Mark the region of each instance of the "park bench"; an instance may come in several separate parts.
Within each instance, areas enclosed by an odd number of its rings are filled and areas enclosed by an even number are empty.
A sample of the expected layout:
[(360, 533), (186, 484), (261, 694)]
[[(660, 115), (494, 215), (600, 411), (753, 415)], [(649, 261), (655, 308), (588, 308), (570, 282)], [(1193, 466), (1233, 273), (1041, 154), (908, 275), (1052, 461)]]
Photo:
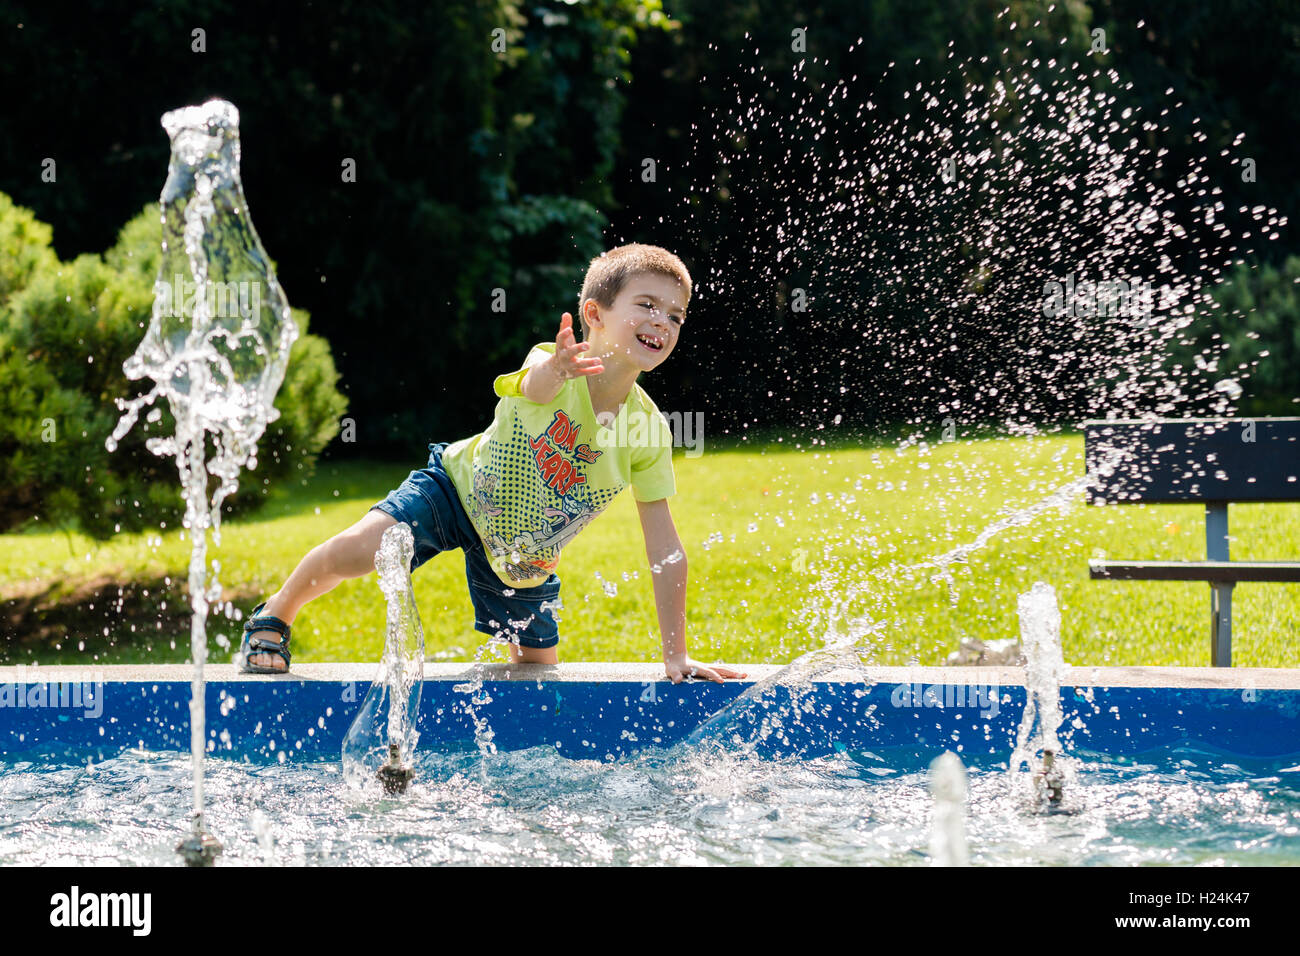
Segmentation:
[(1197, 419), (1137, 421), (1090, 421), (1084, 423), (1086, 466), (1095, 483), (1089, 492), (1089, 504), (1204, 502), (1206, 517), (1207, 561), (1090, 561), (1090, 577), (1095, 580), (1207, 581), (1211, 588), (1211, 665), (1231, 667), (1231, 598), (1236, 582), (1300, 582), (1300, 561), (1234, 562), (1229, 557), (1228, 505), (1233, 502), (1300, 502), (1300, 418), (1255, 419)]

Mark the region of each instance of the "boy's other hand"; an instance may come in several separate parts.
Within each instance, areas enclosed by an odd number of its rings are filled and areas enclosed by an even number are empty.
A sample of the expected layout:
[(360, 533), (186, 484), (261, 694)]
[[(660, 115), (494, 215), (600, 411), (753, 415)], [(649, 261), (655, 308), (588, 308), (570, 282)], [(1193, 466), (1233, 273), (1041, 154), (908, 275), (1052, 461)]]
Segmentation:
[(593, 375), (603, 372), (603, 366), (600, 358), (582, 358), (582, 353), (590, 350), (590, 342), (577, 343), (572, 327), (572, 315), (566, 312), (562, 316), (560, 329), (556, 339), (556, 350), (552, 359), (554, 369), (562, 378), (566, 379), (580, 375)]
[(725, 682), (725, 678), (741, 679), (747, 677), (746, 673), (722, 664), (706, 665), (687, 657), (668, 658), (665, 662), (666, 676), (676, 685), (686, 678), (705, 679), (720, 683)]

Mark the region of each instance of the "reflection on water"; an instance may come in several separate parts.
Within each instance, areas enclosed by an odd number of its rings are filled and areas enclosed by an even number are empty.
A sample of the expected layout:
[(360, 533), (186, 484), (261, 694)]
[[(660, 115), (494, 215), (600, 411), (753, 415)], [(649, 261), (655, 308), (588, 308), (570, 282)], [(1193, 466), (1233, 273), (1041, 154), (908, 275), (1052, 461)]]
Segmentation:
[[(612, 762), (570, 760), (546, 748), (494, 754), (485, 774), (481, 752), (471, 744), (458, 752), (417, 754), (417, 780), (402, 799), (370, 799), (347, 788), (336, 763), (260, 766), (214, 761), (208, 767), (209, 824), (226, 846), (221, 865), (310, 864), (928, 864), (934, 808), (923, 755), (845, 753), (818, 760), (763, 760), (706, 747), (648, 751)], [(1080, 763), (1073, 814), (1027, 814), (1008, 798), (1006, 764), (970, 768), (966, 826), (971, 864), (1126, 864), (1147, 863), (1269, 865), (1300, 862), (1300, 770), (1293, 762), (1230, 762), (1206, 751), (1179, 747), (1133, 759), (1074, 752)], [(47, 767), (10, 759), (0, 766), (0, 865), (176, 864), (174, 850), (190, 795), (180, 784), (188, 754), (132, 752), (91, 766)]]

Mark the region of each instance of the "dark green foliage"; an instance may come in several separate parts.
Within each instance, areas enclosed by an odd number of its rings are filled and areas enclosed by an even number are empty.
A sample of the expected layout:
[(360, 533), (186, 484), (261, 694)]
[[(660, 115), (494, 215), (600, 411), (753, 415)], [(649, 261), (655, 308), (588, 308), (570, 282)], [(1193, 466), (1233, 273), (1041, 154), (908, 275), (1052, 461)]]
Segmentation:
[[(147, 437), (171, 434), (174, 422), (165, 406), (157, 423), (139, 420), (112, 454), (104, 446), (120, 415), (113, 400), (137, 395), (147, 384), (127, 381), (121, 365), (136, 348), (149, 321), (161, 233), (157, 207), (149, 207), (124, 227), (119, 241), (104, 257), (88, 254), (63, 264), (47, 251), (48, 230), (0, 194), (0, 238), (19, 259), (37, 262), (0, 302), (0, 462), (0, 532), (33, 520), (78, 527), (96, 537), (179, 521), (182, 509), (175, 462), (157, 457), (144, 447)], [(294, 311), (300, 330), (276, 404), (282, 414), (259, 443), (260, 461), (226, 505), (233, 514), (257, 504), (273, 486), (310, 470), (319, 452), (337, 432), (346, 403), (335, 387), (338, 377), (325, 340), (306, 333), (307, 313)]]
[(1300, 257), (1292, 256), (1279, 266), (1237, 267), (1214, 292), (1221, 311), (1203, 316), (1193, 327), (1196, 335), (1174, 352), (1173, 360), (1191, 368), (1200, 354), (1216, 362), (1206, 373), (1211, 380), (1238, 379), (1245, 392), (1237, 408), (1245, 416), (1292, 416), (1300, 414), (1300, 283)]
[[(587, 261), (601, 251), (628, 80), (629, 49), (639, 34), (671, 26), (656, 0), (524, 4), (501, 0), (420, 4), (385, 0), (329, 8), (287, 1), (247, 10), (217, 2), (163, 3), (135, 9), (89, 0), (72, 20), (40, 6), (7, 10), (0, 0), (0, 21), (25, 25), (0, 32), (0, 88), (24, 90), (19, 106), (0, 120), (0, 186), (53, 222), (63, 254), (103, 248), (119, 224), (156, 196), (166, 174), (168, 146), (157, 119), (167, 110), (222, 95), (240, 107), (245, 191), (265, 249), (281, 261), (280, 279), (291, 303), (307, 309), (334, 349), (356, 417), (357, 450), (421, 456), (426, 442), (468, 436), (490, 411), (492, 376), (519, 364), (533, 341), (553, 338), (562, 312), (573, 307)], [(58, 160), (58, 184), (39, 180), (44, 156)], [(206, 53), (192, 51), (194, 28), (206, 30)], [(506, 312), (492, 312), (493, 289), (505, 289)], [(493, 30), (505, 29), (505, 53), (492, 49)], [(355, 182), (343, 182), (343, 161), (355, 161)]]
[[(788, 276), (764, 274), (772, 240), (738, 212), (742, 190), (749, 210), (781, 210), (779, 188), (807, 190), (806, 182), (779, 183), (787, 142), (752, 136), (727, 165), (715, 154), (692, 155), (693, 125), (706, 132), (724, 108), (750, 98), (778, 115), (791, 115), (792, 96), (851, 77), (854, 102), (872, 98), (882, 123), (910, 109), (902, 95), (974, 56), (970, 76), (982, 82), (1041, 56), (1074, 60), (1089, 54), (1093, 29), (1105, 29), (1107, 49), (1091, 62), (1118, 71), (1120, 99), (1152, 117), (1181, 102), (1149, 137), (1167, 150), (1170, 177), (1204, 154), (1228, 207), (1269, 205), (1295, 221), (1300, 197), (1290, 140), (1300, 120), (1300, 21), (1291, 0), (1201, 0), (1156, 5), (1139, 0), (829, 0), (810, 5), (788, 0), (677, 0), (666, 15), (659, 0), (375, 2), (330, 8), (296, 0), (244, 9), (215, 0), (167, 1), (135, 8), (89, 0), (70, 18), (45, 5), (0, 3), (0, 41), (0, 88), (21, 90), (0, 120), (0, 186), (53, 224), (64, 257), (108, 246), (119, 224), (159, 193), (169, 152), (157, 119), (167, 110), (222, 95), (242, 109), (244, 184), (255, 222), (291, 302), (310, 311), (337, 358), (356, 421), (357, 443), (335, 450), (423, 459), (425, 442), (467, 437), (490, 420), (493, 375), (518, 366), (530, 343), (553, 337), (560, 313), (573, 308), (586, 261), (602, 249), (626, 241), (657, 242), (681, 254), (701, 291), (683, 347), (647, 386), (667, 410), (707, 399), (713, 431), (755, 421), (754, 397), (763, 397), (762, 425), (822, 425), (836, 410), (865, 421), (880, 410), (840, 397), (841, 367), (858, 371), (846, 395), (896, 393), (912, 387), (887, 350), (865, 343), (852, 315), (814, 335), (785, 305), (789, 288), (808, 283), (809, 266), (791, 257)], [(959, 386), (1007, 373), (1003, 340), (973, 335), (936, 375)], [(1219, 156), (1242, 132), (1259, 181), (1246, 183)], [(1299, 250), (1293, 232), (1282, 228), (1280, 241), (1257, 244), (1261, 260), (1276, 263)], [(44, 158), (58, 160), (57, 184), (39, 178)], [(640, 181), (645, 157), (658, 160), (658, 182)], [(791, 51), (791, 30), (806, 27), (806, 53)], [(1190, 240), (1168, 254), (1187, 261), (1200, 253)], [(206, 30), (206, 53), (192, 50), (195, 28)], [(355, 161), (356, 182), (343, 182), (342, 161)], [(492, 312), (495, 289), (505, 290), (506, 312)], [(496, 29), (505, 30), (506, 51), (491, 47)], [(834, 151), (834, 138), (798, 147)], [(1279, 363), (1286, 350), (1259, 339)], [(679, 214), (689, 192), (698, 212)], [(807, 85), (789, 82), (798, 63)], [(916, 324), (899, 307), (899, 327)], [(1014, 103), (998, 120), (1017, 121)]]
[[(1047, 3), (1011, 0), (835, 0), (811, 5), (781, 0), (720, 5), (712, 0), (682, 0), (671, 8), (682, 29), (647, 35), (633, 52), (634, 93), (625, 124), (613, 232), (678, 249), (696, 274), (698, 298), (683, 347), (656, 377), (653, 394), (708, 395), (713, 430), (773, 425), (818, 429), (841, 410), (846, 421), (880, 426), (897, 423), (898, 410), (933, 396), (917, 386), (916, 368), (864, 339), (842, 300), (833, 321), (817, 326), (786, 308), (788, 288), (809, 284), (798, 253), (784, 257), (787, 276), (760, 268), (775, 261), (770, 232), (754, 222), (782, 222), (783, 185), (807, 191), (811, 179), (799, 173), (803, 153), (820, 150), (824, 161), (864, 144), (800, 136), (824, 104), (814, 95), (810, 114), (793, 115), (809, 91), (847, 81), (851, 106), (869, 98), (882, 125), (912, 108), (903, 94), (947, 76), (955, 64), (975, 57), (967, 75), (985, 84), (1002, 70), (1032, 67), (1033, 58), (1089, 61), (1120, 73), (1113, 93), (1163, 124), (1147, 143), (1168, 151), (1162, 173), (1151, 172), (1150, 184), (1170, 189), (1192, 160), (1204, 156), (1227, 209), (1267, 204), (1294, 219), (1300, 212), (1300, 185), (1290, 141), (1300, 120), (1300, 20), (1290, 0), (1204, 0), (1167, 4), (1106, 0)], [(1004, 373), (1019, 378), (1040, 372), (1011, 362), (1019, 330), (971, 323), (977, 335), (961, 339), (952, 357), (934, 356), (947, 400)], [(725, 162), (696, 153), (691, 142), (726, 117), (729, 107), (753, 101), (782, 119), (786, 137), (749, 135)], [(690, 186), (699, 205), (689, 217), (662, 215), (670, 197), (663, 183), (640, 183), (634, 163), (642, 156), (657, 156), (662, 169), (681, 170), (691, 164)], [(908, 299), (911, 270), (900, 269), (889, 313), (897, 328), (925, 327), (929, 313)], [(1299, 248), (1294, 231), (1281, 229), (1280, 241), (1251, 240), (1262, 261), (1277, 261)], [(1195, 268), (1205, 246), (1195, 235), (1160, 251)], [(1296, 365), (1273, 331), (1259, 330), (1258, 349), (1272, 349), (1278, 371)], [(1219, 157), (1224, 150), (1258, 160), (1259, 182), (1243, 182), (1240, 168)], [(792, 28), (806, 28), (806, 52), (792, 51)], [(861, 237), (862, 244), (890, 248), (888, 233)], [(1094, 29), (1105, 29), (1106, 53), (1092, 53)], [(997, 119), (1012, 126), (1021, 119), (1013, 105)], [(1279, 384), (1283, 403), (1300, 395), (1293, 385)], [(1068, 369), (1053, 372), (1054, 389), (1069, 379)], [(872, 300), (879, 290), (864, 287), (853, 299)], [(1071, 422), (1072, 406), (1064, 401), (1058, 415)], [(898, 399), (882, 410), (879, 394)], [(1093, 386), (1085, 380), (1075, 383), (1085, 396)], [(952, 248), (954, 262), (971, 250)]]

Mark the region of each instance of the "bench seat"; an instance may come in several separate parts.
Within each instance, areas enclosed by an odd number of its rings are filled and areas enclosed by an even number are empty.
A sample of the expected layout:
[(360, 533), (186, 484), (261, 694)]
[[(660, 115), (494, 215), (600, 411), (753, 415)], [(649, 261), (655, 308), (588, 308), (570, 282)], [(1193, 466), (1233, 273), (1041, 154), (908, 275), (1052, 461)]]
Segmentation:
[(1300, 502), (1300, 418), (1265, 418), (1261, 419), (1173, 419), (1094, 421), (1084, 423), (1086, 464), (1090, 478), (1089, 504), (1200, 502), (1205, 506), (1206, 561), (1089, 561), (1091, 580), (1208, 581), (1211, 593), (1211, 664), (1231, 667), (1232, 591), (1238, 582), (1300, 582), (1300, 561), (1231, 562), (1228, 507), (1233, 502)]
[(1300, 582), (1300, 562), (1175, 561), (1118, 562), (1093, 560), (1089, 563), (1090, 579), (1173, 581), (1240, 582)]

